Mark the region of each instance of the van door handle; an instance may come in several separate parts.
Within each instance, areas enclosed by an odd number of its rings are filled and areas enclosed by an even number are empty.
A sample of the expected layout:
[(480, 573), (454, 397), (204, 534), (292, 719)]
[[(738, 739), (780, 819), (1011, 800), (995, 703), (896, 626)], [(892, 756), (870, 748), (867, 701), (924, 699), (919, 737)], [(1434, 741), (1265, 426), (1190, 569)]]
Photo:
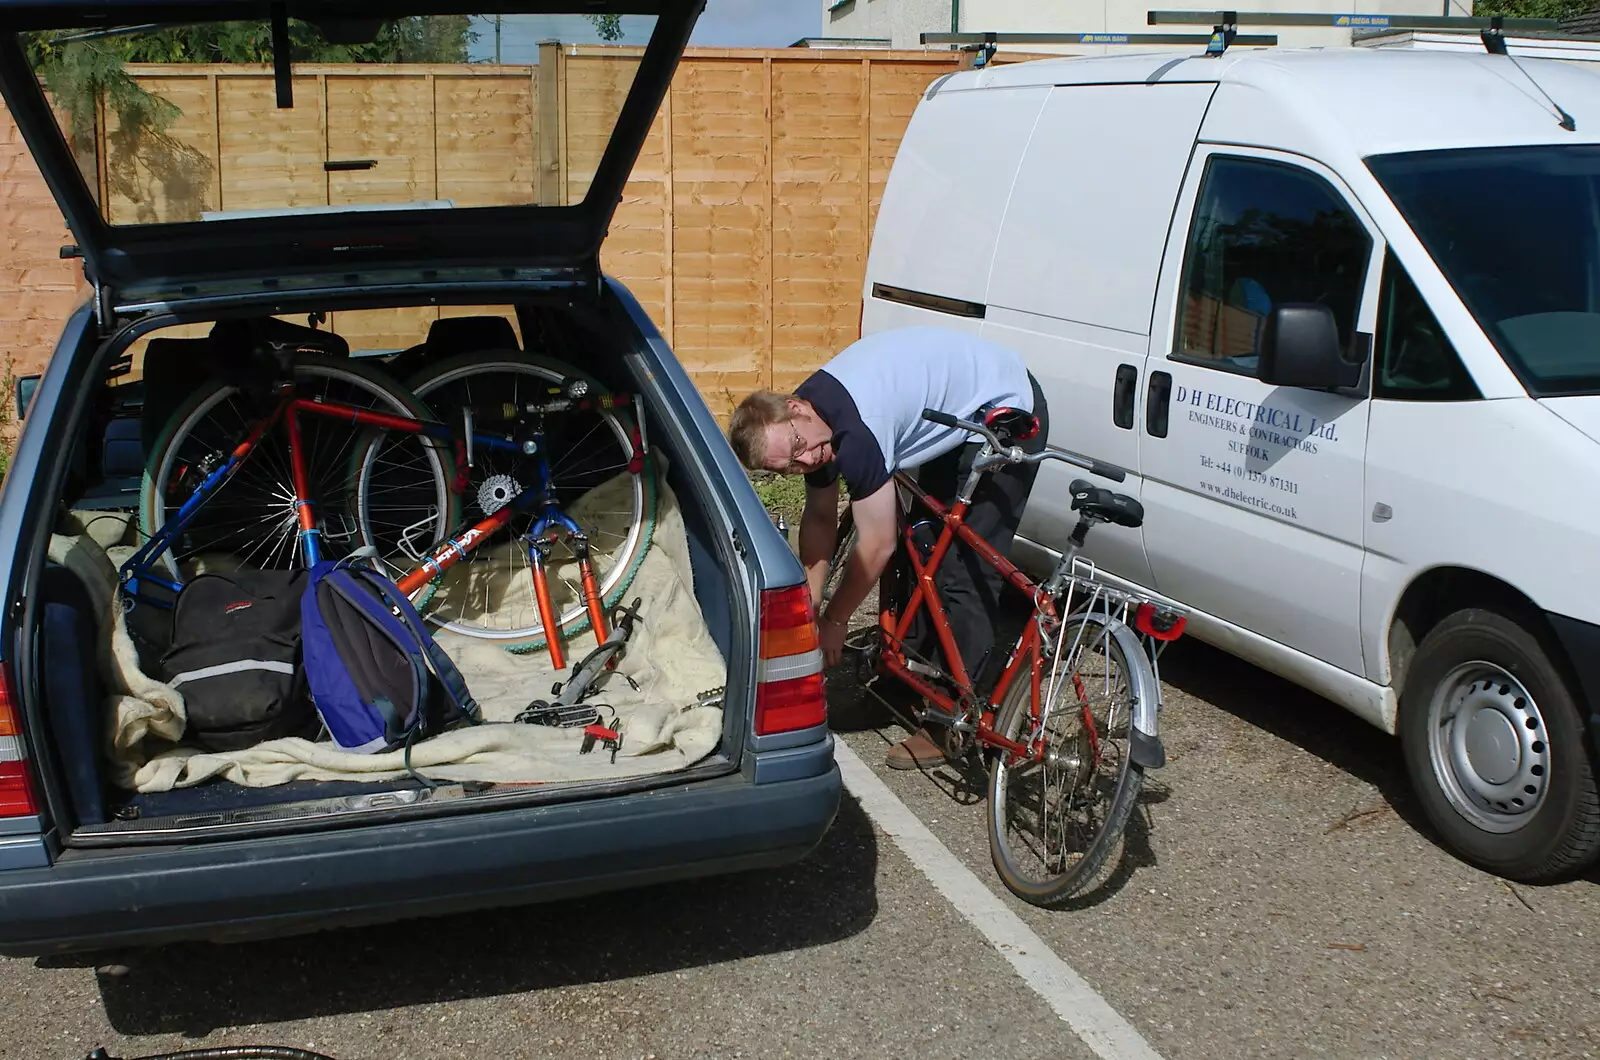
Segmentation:
[(1123, 364), (1118, 367), (1115, 379), (1113, 407), (1114, 424), (1121, 429), (1133, 429), (1135, 394), (1138, 371), (1133, 365)]
[(1171, 378), (1170, 373), (1160, 371), (1150, 374), (1147, 397), (1146, 425), (1147, 431), (1153, 437), (1167, 437), (1171, 387)]

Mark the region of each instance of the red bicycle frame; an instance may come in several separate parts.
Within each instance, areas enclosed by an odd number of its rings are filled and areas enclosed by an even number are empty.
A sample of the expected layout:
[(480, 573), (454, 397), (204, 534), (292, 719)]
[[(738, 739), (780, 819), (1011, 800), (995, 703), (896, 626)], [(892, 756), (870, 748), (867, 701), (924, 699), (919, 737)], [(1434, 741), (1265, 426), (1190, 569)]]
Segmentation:
[(887, 608), (879, 614), (883, 667), (950, 716), (946, 721), (961, 717), (963, 712), (958, 702), (911, 670), (903, 650), (904, 641), (920, 609), (926, 608), (948, 670), (963, 698), (971, 697), (973, 689), (933, 577), (958, 537), (1015, 588), (1036, 602), (1036, 607), (993, 690), (979, 713), (975, 736), (982, 743), (1003, 749), (1016, 758), (1034, 758), (1042, 753), (1042, 739), (1031, 746), (1013, 741), (994, 730), (994, 703), (1002, 701), (1016, 679), (1025, 672), (1030, 685), (1030, 718), (1038, 720), (1042, 657), (1041, 620), (1052, 621), (1056, 617), (1053, 602), (1037, 593), (1038, 586), (964, 522), (969, 503), (958, 499), (949, 508), (931, 496), (902, 471), (894, 476), (899, 484), (941, 521), (943, 528), (926, 561), (921, 560), (913, 535), (914, 525), (903, 526), (901, 548), (909, 561), (914, 579), (911, 595), (898, 617)]

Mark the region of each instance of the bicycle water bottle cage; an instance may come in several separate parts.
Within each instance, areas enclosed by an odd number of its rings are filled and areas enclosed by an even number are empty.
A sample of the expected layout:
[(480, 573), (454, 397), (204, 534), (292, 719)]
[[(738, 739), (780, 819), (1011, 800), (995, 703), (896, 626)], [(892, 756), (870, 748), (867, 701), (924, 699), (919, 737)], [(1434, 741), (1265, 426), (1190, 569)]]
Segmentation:
[(1025, 411), (1005, 406), (998, 406), (984, 409), (982, 421), (998, 438), (1002, 447), (1007, 447), (1018, 441), (1025, 441), (1036, 436), (1040, 427), (1037, 417)]

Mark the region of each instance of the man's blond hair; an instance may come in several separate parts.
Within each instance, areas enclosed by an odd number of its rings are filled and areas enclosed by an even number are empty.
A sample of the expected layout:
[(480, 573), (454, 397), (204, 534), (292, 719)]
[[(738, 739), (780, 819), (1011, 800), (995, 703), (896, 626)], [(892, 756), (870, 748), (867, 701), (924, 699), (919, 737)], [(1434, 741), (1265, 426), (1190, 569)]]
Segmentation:
[(731, 415), (729, 425), (730, 442), (740, 462), (750, 470), (763, 470), (767, 447), (767, 430), (771, 425), (789, 422), (793, 418), (789, 403), (795, 395), (761, 389), (750, 394), (735, 409)]

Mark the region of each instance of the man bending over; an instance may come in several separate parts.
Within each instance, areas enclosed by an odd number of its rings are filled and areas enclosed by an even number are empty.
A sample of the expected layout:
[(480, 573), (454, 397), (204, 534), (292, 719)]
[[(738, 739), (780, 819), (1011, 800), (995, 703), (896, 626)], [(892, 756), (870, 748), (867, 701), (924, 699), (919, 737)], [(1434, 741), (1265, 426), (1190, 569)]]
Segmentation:
[[(1004, 406), (1031, 412), (1040, 420), (1040, 432), (1020, 444), (1028, 453), (1043, 449), (1048, 431), (1047, 403), (1018, 353), (974, 334), (935, 327), (905, 327), (863, 337), (822, 366), (789, 395), (761, 389), (744, 399), (730, 418), (730, 440), (747, 469), (804, 475), (807, 488), (798, 549), (814, 602), (820, 600), (828, 575), (838, 527), (838, 481), (843, 477), (853, 509), (857, 540), (839, 587), (818, 620), (825, 665), (838, 664), (849, 619), (878, 582), (897, 545), (895, 471), (916, 468), (918, 484), (940, 502), (953, 502), (983, 438), (921, 418), (924, 407), (980, 423), (987, 408)], [(1003, 583), (999, 573), (958, 540), (937, 571), (936, 580), (967, 672), (973, 677), (993, 641)], [(1032, 463), (998, 466), (985, 475), (966, 514), (966, 524), (1002, 554), (1007, 556), (1038, 468)], [(898, 769), (920, 768), (941, 761), (944, 754), (925, 727), (889, 751), (886, 764)], [(908, 652), (943, 667), (931, 625), (920, 611), (906, 644)]]

